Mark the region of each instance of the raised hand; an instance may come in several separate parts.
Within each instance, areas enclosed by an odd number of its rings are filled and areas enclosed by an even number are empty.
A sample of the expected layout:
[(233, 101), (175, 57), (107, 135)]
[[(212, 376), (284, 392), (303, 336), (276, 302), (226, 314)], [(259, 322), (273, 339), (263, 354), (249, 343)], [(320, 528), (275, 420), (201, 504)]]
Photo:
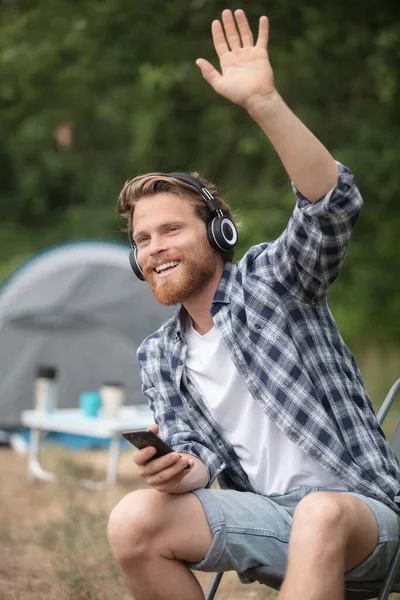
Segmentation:
[(214, 46), (219, 59), (222, 74), (215, 69), (209, 62), (201, 58), (196, 61), (204, 78), (213, 88), (216, 92), (235, 103), (248, 109), (252, 101), (267, 100), (275, 91), (272, 70), (267, 53), (268, 39), (268, 20), (266, 16), (260, 16), (258, 38), (254, 45), (252, 33), (245, 14), (243, 10), (236, 10), (234, 16), (230, 10), (224, 10), (222, 14), (222, 23), (218, 20), (212, 21), (212, 34)]

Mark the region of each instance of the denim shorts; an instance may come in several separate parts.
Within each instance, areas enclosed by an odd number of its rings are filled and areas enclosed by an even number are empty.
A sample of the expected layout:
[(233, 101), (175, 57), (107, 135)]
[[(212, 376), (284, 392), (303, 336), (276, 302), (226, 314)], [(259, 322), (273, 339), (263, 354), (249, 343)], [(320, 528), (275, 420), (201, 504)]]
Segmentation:
[[(200, 489), (193, 492), (201, 502), (214, 538), (207, 553), (201, 562), (188, 564), (190, 569), (211, 572), (237, 571), (242, 582), (258, 581), (262, 583), (283, 579), (286, 569), (289, 538), (294, 511), (299, 501), (311, 492), (329, 490), (313, 487), (301, 487), (285, 495), (277, 495), (268, 497), (248, 492), (214, 489)], [(344, 492), (359, 498), (369, 506), (376, 518), (379, 530), (378, 542), (373, 552), (359, 565), (344, 576), (347, 581), (379, 580), (384, 577), (399, 539), (400, 529), (400, 520), (396, 513), (384, 504), (374, 499), (351, 492)]]

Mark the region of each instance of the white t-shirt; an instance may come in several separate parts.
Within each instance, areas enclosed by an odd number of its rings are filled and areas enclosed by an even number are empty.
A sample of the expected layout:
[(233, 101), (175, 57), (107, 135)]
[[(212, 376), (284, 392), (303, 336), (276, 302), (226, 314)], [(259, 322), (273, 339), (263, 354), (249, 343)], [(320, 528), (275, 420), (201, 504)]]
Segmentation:
[(243, 468), (256, 492), (264, 495), (285, 494), (301, 486), (316, 486), (343, 491), (348, 489), (340, 479), (332, 475), (306, 454), (283, 433), (267, 416), (249, 393), (215, 327), (204, 335), (200, 335), (193, 327), (191, 321), (186, 326), (185, 335), (188, 345), (186, 361), (187, 376), (196, 386), (201, 393), (206, 405), (222, 431), (234, 448)]

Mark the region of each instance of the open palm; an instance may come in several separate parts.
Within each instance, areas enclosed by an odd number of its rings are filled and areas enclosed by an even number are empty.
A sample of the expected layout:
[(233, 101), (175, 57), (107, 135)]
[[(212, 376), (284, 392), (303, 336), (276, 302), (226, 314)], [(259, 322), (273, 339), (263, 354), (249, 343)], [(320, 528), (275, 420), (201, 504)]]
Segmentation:
[(230, 10), (225, 10), (222, 14), (223, 27), (219, 20), (212, 22), (212, 34), (215, 49), (219, 58), (222, 74), (217, 71), (209, 62), (203, 59), (198, 59), (196, 63), (202, 71), (202, 75), (214, 89), (218, 93), (239, 105), (246, 107), (250, 100), (258, 96), (267, 96), (274, 91), (273, 74), (267, 53), (268, 37), (268, 17), (260, 17), (259, 34), (255, 45), (253, 41), (253, 37), (244, 12), (240, 10), (235, 11), (235, 18)]

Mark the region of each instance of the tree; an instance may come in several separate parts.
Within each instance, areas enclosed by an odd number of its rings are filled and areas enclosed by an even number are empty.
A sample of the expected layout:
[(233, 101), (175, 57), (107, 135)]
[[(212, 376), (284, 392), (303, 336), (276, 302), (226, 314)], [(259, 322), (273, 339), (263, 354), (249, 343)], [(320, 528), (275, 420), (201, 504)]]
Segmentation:
[[(113, 209), (122, 183), (135, 173), (151, 170), (197, 169), (218, 183), (244, 224), (238, 256), (251, 244), (277, 236), (286, 223), (294, 202), (287, 176), (264, 135), (241, 109), (216, 96), (202, 79), (194, 61), (201, 56), (216, 62), (210, 38), (210, 23), (225, 7), (225, 2), (201, 0), (152, 1), (127, 3), (117, 0), (70, 2), (3, 0), (0, 27), (0, 91), (1, 115), (0, 250), (5, 261), (24, 256), (55, 242), (86, 237), (108, 237), (125, 241)], [(397, 165), (400, 148), (399, 114), (400, 30), (397, 4), (384, 0), (376, 11), (375, 1), (365, 0), (362, 12), (358, 2), (323, 0), (314, 8), (291, 0), (271, 4), (255, 0), (247, 11), (250, 22), (256, 28), (258, 16), (267, 10), (271, 23), (270, 53), (278, 89), (293, 109), (341, 161), (351, 166), (366, 202), (343, 272), (331, 290), (331, 303), (347, 337), (354, 339), (364, 335), (400, 339), (400, 283), (393, 275), (399, 271), (400, 259), (397, 247), (399, 170)]]

